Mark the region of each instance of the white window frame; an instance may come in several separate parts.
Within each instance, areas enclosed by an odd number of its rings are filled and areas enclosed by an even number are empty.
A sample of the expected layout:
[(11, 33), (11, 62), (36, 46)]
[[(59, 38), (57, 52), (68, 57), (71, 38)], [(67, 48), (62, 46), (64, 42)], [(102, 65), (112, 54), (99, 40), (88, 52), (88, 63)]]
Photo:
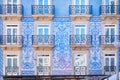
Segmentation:
[(87, 35), (87, 29), (86, 24), (75, 24), (74, 29), (74, 34), (76, 34), (76, 25), (84, 25), (85, 31), (85, 35)]
[[(17, 24), (8, 24), (7, 23), (6, 28), (5, 33), (6, 31), (5, 35), (7, 35), (7, 29), (11, 29), (13, 33), (13, 29), (17, 29), (17, 37), (19, 34), (19, 25)], [(17, 27), (12, 27), (13, 26), (11, 25), (15, 25)], [(8, 44), (10, 43), (7, 43), (7, 37), (6, 40), (7, 45)], [(11, 26), (11, 27), (7, 27), (9, 25)], [(14, 43), (12, 42), (11, 42), (12, 44)], [(11, 35), (11, 34), (10, 33), (10, 35)], [(17, 42), (18, 42), (18, 41), (17, 40)]]
[[(114, 58), (114, 62), (115, 60), (114, 65), (115, 67), (117, 62), (116, 60), (116, 53), (110, 53), (108, 52), (104, 54), (104, 66), (106, 66), (106, 58), (109, 58), (109, 66), (111, 66), (111, 58)], [(105, 54), (114, 54), (115, 56), (105, 56)]]
[(37, 58), (37, 66), (39, 66), (39, 58), (42, 58), (43, 60), (43, 64), (41, 65), (46, 66), (45, 63), (44, 64), (44, 59), (47, 58), (49, 59), (48, 65), (47, 66), (50, 66), (51, 62), (50, 64), (51, 60), (50, 62), (50, 55), (48, 54), (43, 55), (45, 56), (41, 55), (38, 55)]
[(11, 53), (9, 57), (8, 58), (9, 53), (6, 57), (6, 68), (7, 66), (7, 59), (11, 58), (12, 62), (12, 68), (13, 66), (13, 59), (16, 58), (17, 60), (17, 68), (19, 66), (19, 62), (18, 55), (12, 56)]
[(49, 31), (48, 35), (50, 35), (50, 25), (48, 24), (38, 24), (37, 27), (37, 35), (39, 35), (39, 29), (43, 29), (47, 27), (38, 27), (42, 25), (47, 25), (48, 27), (48, 33)]
[(103, 28), (104, 32), (103, 32), (105, 36), (105, 27), (110, 25), (114, 25), (115, 30), (115, 34), (116, 36), (118, 32), (117, 29), (117, 24), (105, 24), (103, 25), (104, 29)]
[[(105, 24), (104, 27), (104, 35), (106, 35), (106, 31), (105, 33), (106, 29), (107, 28), (109, 28), (105, 26), (114, 25), (114, 27), (110, 27), (110, 28), (114, 28), (115, 30), (115, 35), (114, 33), (115, 37), (117, 35), (117, 31), (116, 26), (118, 25), (114, 24)], [(116, 42), (116, 37), (115, 40)], [(108, 44), (109, 44), (109, 43), (108, 42)], [(111, 44), (111, 43), (110, 42), (110, 44)]]
[[(87, 68), (87, 54), (82, 53), (84, 54), (76, 53), (74, 55), (74, 66), (76, 66), (75, 63), (75, 59), (77, 58), (81, 59), (81, 57), (83, 58), (84, 56), (84, 64), (80, 66), (86, 66)], [(78, 56), (79, 54), (80, 56)]]

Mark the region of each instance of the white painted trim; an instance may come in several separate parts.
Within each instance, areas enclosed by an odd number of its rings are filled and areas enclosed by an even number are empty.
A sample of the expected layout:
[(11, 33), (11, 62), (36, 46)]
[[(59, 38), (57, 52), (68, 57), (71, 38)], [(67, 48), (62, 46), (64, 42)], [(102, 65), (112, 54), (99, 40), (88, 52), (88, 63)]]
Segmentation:
[(104, 26), (103, 31), (104, 29), (103, 33), (105, 36), (105, 28), (106, 30), (105, 26), (108, 25), (113, 25), (116, 26), (111, 28), (115, 28), (115, 35), (119, 34), (118, 33), (117, 29), (118, 31), (117, 26), (117, 24), (105, 24), (104, 23), (103, 28)]
[[(103, 57), (103, 66), (105, 66), (105, 58), (114, 58), (115, 60), (115, 67), (117, 64), (117, 51), (111, 51), (113, 52), (109, 51), (103, 51), (103, 55), (102, 53)], [(105, 56), (105, 54), (115, 54), (115, 56)]]
[[(38, 31), (39, 27), (38, 26), (41, 25), (48, 25), (49, 34), (50, 36), (50, 24), (48, 23), (42, 23), (40, 24), (41, 23), (37, 24), (37, 35), (38, 35)], [(42, 28), (44, 28), (43, 26)]]
[(85, 27), (85, 35), (87, 35), (87, 24), (79, 23), (75, 23), (74, 25), (74, 33), (72, 34), (76, 34), (76, 30), (75, 29), (76, 29), (76, 25), (84, 25)]
[(13, 28), (17, 28), (17, 35), (20, 35), (20, 24), (12, 23), (5, 23), (5, 27), (4, 34), (7, 35), (7, 25), (17, 25), (17, 27), (10, 27)]

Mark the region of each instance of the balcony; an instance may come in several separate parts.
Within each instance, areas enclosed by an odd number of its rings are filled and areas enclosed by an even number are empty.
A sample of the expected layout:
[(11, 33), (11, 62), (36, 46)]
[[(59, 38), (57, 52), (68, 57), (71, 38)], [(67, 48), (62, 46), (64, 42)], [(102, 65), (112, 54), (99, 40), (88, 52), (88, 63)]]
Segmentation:
[(54, 42), (55, 36), (53, 35), (33, 35), (32, 37), (32, 41), (33, 47), (37, 48), (41, 47), (39, 48), (53, 48), (54, 46)]
[(5, 68), (5, 75), (11, 75), (9, 76), (14, 75), (12, 76), (16, 75), (19, 75), (19, 67), (17, 66), (8, 66), (6, 67)]
[(50, 75), (50, 66), (37, 66), (37, 75)]
[(18, 47), (22, 47), (22, 36), (20, 35), (0, 35), (0, 47), (7, 48), (5, 47), (10, 47), (10, 48), (14, 47), (14, 48)]
[(116, 74), (116, 66), (104, 66), (104, 74), (107, 75), (111, 75)]
[(101, 13), (101, 18), (103, 19), (107, 17), (113, 17), (120, 18), (120, 12), (119, 5), (101, 5), (100, 9)]
[(114, 42), (117, 41), (119, 41), (119, 35), (102, 35), (99, 37), (100, 43), (102, 48), (108, 47), (111, 48), (116, 48), (114, 46)]
[(86, 48), (90, 48), (92, 41), (92, 36), (90, 35), (70, 35), (70, 44), (72, 48), (83, 48), (81, 47)]
[(22, 13), (23, 9), (23, 6), (21, 5), (13, 5), (7, 4), (9, 5), (0, 5), (0, 16), (3, 20), (7, 20), (12, 21), (10, 20), (14, 21), (12, 20), (16, 21), (19, 20), (19, 22), (22, 16), (23, 11)]
[(70, 4), (69, 9), (70, 16), (72, 20), (75, 20), (84, 19), (82, 20), (86, 19), (84, 20), (89, 20), (90, 16), (91, 18), (92, 10), (92, 6), (90, 5), (71, 5)]
[(75, 66), (74, 69), (74, 75), (87, 75), (87, 66)]
[(46, 20), (44, 21), (48, 20), (46, 21), (51, 21), (54, 16), (54, 12), (55, 8), (54, 5), (33, 5), (32, 8), (32, 15), (34, 19), (38, 21), (41, 21)]

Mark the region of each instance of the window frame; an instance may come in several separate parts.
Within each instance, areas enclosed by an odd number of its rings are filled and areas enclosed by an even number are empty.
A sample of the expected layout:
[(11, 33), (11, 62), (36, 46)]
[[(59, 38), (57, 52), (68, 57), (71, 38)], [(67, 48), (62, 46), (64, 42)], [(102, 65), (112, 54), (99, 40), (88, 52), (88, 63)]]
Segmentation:
[[(85, 4), (83, 5), (89, 5), (89, 0), (85, 0)], [(72, 0), (72, 5), (76, 5), (76, 0)], [(81, 1), (82, 3), (82, 0)]]
[[(48, 24), (38, 24), (37, 27), (37, 35), (39, 35), (39, 29), (43, 29), (44, 31), (45, 27), (40, 27), (42, 28), (38, 27), (42, 25), (47, 25), (48, 27), (48, 35), (50, 35), (50, 25)], [(43, 33), (42, 32), (42, 34), (43, 34)]]
[[(19, 66), (19, 58), (18, 58), (18, 55), (16, 54), (15, 55), (14, 54), (8, 54), (6, 55), (6, 65), (5, 66), (7, 67), (7, 61), (8, 59), (11, 59), (11, 61), (12, 63), (11, 64), (12, 64), (12, 66), (11, 67), (13, 67), (13, 59), (15, 59), (16, 58), (17, 59), (17, 68)], [(11, 55), (8, 57), (8, 55)], [(14, 56), (13, 55), (14, 55)]]
[[(21, 4), (21, 0), (17, 0), (17, 3), (15, 4)], [(7, 4), (8, 3), (7, 0), (4, 0), (4, 4)], [(13, 5), (13, 1), (14, 0), (11, 0), (12, 2), (11, 4)]]
[(43, 61), (42, 65), (43, 67), (46, 66), (44, 62), (45, 62), (45, 58), (48, 58), (49, 60), (48, 65), (46, 65), (50, 67), (51, 66), (51, 62), (50, 55), (48, 54), (44, 54), (46, 55), (37, 55), (37, 66), (39, 66), (39, 59), (41, 58)]
[[(35, 0), (35, 5), (39, 5), (39, 0)], [(52, 5), (52, 0), (48, 0), (48, 5)], [(43, 3), (42, 5), (44, 5)], [(44, 4), (44, 1), (43, 2)]]
[[(109, 5), (111, 5), (110, 1), (111, 3), (111, 1), (115, 1), (115, 4), (113, 5), (117, 5), (118, 0), (109, 0)], [(103, 4), (102, 2), (103, 5), (107, 5), (106, 2), (106, 0), (103, 0)]]

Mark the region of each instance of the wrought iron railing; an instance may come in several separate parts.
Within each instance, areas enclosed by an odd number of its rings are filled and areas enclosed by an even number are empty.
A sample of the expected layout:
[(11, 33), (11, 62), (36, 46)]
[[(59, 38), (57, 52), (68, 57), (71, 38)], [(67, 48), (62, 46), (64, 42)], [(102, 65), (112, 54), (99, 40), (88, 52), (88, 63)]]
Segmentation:
[(22, 45), (23, 38), (22, 35), (0, 35), (0, 45)]
[(87, 66), (74, 66), (74, 75), (87, 75)]
[(100, 10), (101, 8), (101, 14), (107, 14), (116, 15), (120, 14), (120, 13), (119, 9), (120, 11), (119, 7), (120, 9), (119, 5), (101, 5)]
[(17, 66), (8, 66), (6, 67), (5, 68), (5, 75), (18, 75), (19, 73), (19, 67)]
[(104, 74), (108, 75), (112, 75), (116, 73), (116, 66), (104, 66)]
[(70, 5), (69, 7), (69, 11), (70, 15), (81, 14), (87, 14), (88, 15), (92, 13), (92, 6), (90, 5)]
[(37, 66), (37, 75), (50, 75), (50, 66)]
[(55, 36), (53, 35), (33, 35), (32, 38), (32, 44), (35, 45), (53, 45), (54, 43)]
[(45, 15), (43, 14), (48, 14), (53, 15), (54, 13), (55, 8), (54, 5), (33, 5), (32, 8), (32, 13), (33, 15), (40, 14)]
[(6, 15), (7, 14), (13, 15), (14, 14), (22, 15), (23, 11), (23, 6), (22, 5), (14, 4), (12, 5), (8, 4), (6, 5), (0, 5), (0, 14)]
[(119, 41), (119, 35), (102, 35), (99, 37), (100, 43), (101, 44), (106, 44), (104, 45), (110, 44), (114, 44), (115, 41)]
[(70, 45), (91, 45), (92, 41), (92, 36), (90, 35), (70, 35)]

